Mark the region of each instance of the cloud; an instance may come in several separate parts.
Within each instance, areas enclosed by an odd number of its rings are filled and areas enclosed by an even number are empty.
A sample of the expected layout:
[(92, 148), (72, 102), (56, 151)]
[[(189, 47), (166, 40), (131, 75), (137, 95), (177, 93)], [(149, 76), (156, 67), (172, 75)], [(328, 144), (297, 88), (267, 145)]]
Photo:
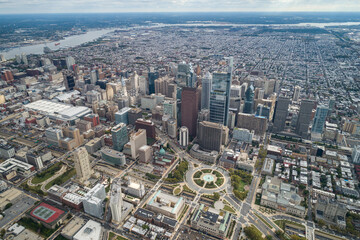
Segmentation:
[(155, 11), (173, 11), (177, 12), (182, 11), (360, 11), (360, 0), (221, 0), (132, 0), (72, 0), (68, 1), (56, 0), (0, 0), (0, 13), (17, 13), (66, 12), (123, 12), (144, 11), (148, 12)]

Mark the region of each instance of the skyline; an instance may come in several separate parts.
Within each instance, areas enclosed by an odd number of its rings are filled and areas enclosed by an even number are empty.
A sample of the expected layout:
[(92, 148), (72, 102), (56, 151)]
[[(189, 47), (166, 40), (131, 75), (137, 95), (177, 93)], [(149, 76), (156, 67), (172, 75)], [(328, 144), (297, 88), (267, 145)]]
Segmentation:
[(152, 0), (143, 0), (125, 1), (107, 0), (101, 1), (91, 0), (87, 1), (83, 0), (75, 0), (70, 2), (41, 0), (33, 0), (29, 1), (21, 0), (15, 2), (11, 0), (0, 0), (0, 14), (22, 14), (26, 13), (30, 14), (45, 13), (108, 13), (147, 12), (360, 12), (360, 2), (353, 0), (346, 0), (342, 1), (336, 0), (316, 0), (312, 1), (306, 0), (230, 0), (220, 2), (213, 0), (160, 0), (156, 1)]

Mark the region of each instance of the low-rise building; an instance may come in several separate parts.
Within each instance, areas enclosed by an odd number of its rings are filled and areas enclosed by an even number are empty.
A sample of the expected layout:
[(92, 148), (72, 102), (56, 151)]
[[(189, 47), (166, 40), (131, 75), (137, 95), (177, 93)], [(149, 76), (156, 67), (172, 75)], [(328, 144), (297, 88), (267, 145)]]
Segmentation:
[(103, 235), (103, 232), (101, 224), (92, 220), (90, 220), (74, 235), (73, 240), (98, 240), (102, 239)]
[(332, 225), (338, 226), (342, 228), (346, 228), (346, 218), (347, 210), (345, 206), (334, 199), (332, 199), (325, 197), (319, 197), (315, 205), (315, 217), (317, 221), (322, 220), (326, 223)]
[(262, 188), (261, 205), (273, 208), (274, 209), (290, 214), (301, 217), (305, 217), (306, 211), (305, 207), (301, 206), (300, 203), (304, 199), (297, 194), (297, 189), (293, 186), (289, 184), (282, 182), (282, 180), (277, 177), (273, 177), (267, 176), (263, 185)]
[(160, 190), (155, 193), (155, 194), (150, 200), (146, 206), (149, 210), (154, 211), (154, 212), (163, 214), (166, 216), (176, 219), (178, 218), (185, 204), (183, 197), (178, 197), (164, 193)]
[(224, 239), (226, 236), (230, 226), (232, 215), (231, 213), (225, 211), (221, 211), (210, 207), (206, 207), (202, 203), (194, 212), (190, 221), (192, 227), (200, 231), (220, 238)]

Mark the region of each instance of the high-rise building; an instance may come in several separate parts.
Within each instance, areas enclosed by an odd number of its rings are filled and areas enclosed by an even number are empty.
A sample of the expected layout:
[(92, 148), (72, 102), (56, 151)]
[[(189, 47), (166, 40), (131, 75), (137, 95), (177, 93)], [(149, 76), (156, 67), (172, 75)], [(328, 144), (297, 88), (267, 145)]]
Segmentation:
[(254, 103), (254, 88), (252, 83), (248, 88), (245, 93), (245, 100), (243, 112), (246, 113), (251, 114), (253, 113)]
[(135, 125), (136, 120), (140, 118), (142, 118), (142, 110), (139, 108), (131, 108), (129, 112), (128, 113), (128, 124)]
[(359, 164), (360, 162), (360, 145), (358, 145), (353, 148), (352, 156), (352, 160), (354, 164)]
[(208, 71), (205, 76), (202, 80), (201, 100), (201, 109), (210, 109), (210, 97), (212, 86), (212, 77), (210, 73)]
[(73, 156), (75, 167), (78, 180), (81, 182), (88, 180), (91, 177), (92, 171), (90, 164), (88, 153), (85, 147), (79, 147), (73, 154)]
[(198, 120), (197, 120), (198, 122), (205, 121), (210, 121), (210, 110), (208, 109), (202, 109), (198, 114)]
[(198, 134), (199, 144), (202, 149), (208, 150), (212, 151), (213, 150), (220, 152), (221, 150), (221, 146), (227, 143), (228, 139), (228, 135), (229, 131), (228, 127), (218, 123), (208, 122), (204, 121), (199, 123)]
[(197, 125), (198, 109), (199, 89), (193, 88), (184, 87), (182, 91), (181, 98), (181, 125), (187, 127), (189, 131), (189, 135), (193, 137), (197, 136), (196, 135)]
[(148, 78), (149, 88), (148, 86), (149, 91), (149, 95), (153, 94), (154, 92), (155, 94), (155, 83), (154, 81), (159, 78), (159, 73), (154, 71), (154, 70), (155, 69), (151, 68), (148, 74)]
[(75, 63), (75, 59), (71, 56), (67, 56), (65, 60), (66, 60), (66, 65), (68, 70), (72, 70), (72, 67)]
[(111, 131), (112, 134), (113, 148), (114, 149), (118, 151), (122, 151), (124, 146), (129, 140), (128, 135), (127, 128), (125, 123), (119, 123), (119, 124), (113, 127)]
[(237, 123), (237, 127), (247, 129), (251, 131), (254, 130), (254, 131), (256, 135), (264, 135), (267, 129), (267, 120), (265, 117), (255, 116), (251, 114), (239, 113), (238, 114)]
[(96, 84), (97, 80), (97, 75), (95, 70), (92, 70), (90, 73), (90, 80), (91, 84)]
[(145, 145), (141, 147), (138, 150), (139, 157), (139, 161), (142, 163), (148, 163), (153, 160), (152, 156), (153, 158), (152, 154), (153, 155), (152, 147), (148, 146), (149, 145)]
[(314, 101), (305, 99), (304, 98), (301, 102), (301, 104), (297, 122), (296, 128), (295, 132), (300, 136), (303, 138), (307, 138), (308, 136), (308, 130), (311, 119), (313, 107), (314, 107)]
[(218, 73), (213, 73), (212, 82), (212, 89), (210, 97), (210, 122), (220, 123), (226, 126), (228, 123), (229, 110), (230, 100), (230, 93), (232, 77), (233, 65), (233, 59), (234, 58), (230, 57), (227, 59), (228, 63), (228, 70), (225, 74), (224, 72)]
[(322, 105), (317, 106), (317, 107), (315, 115), (311, 132), (321, 134), (323, 131), (323, 127), (324, 127), (328, 112), (328, 107), (323, 105)]
[(265, 106), (262, 104), (258, 104), (258, 106), (257, 106), (255, 115), (257, 116), (261, 116), (267, 118), (269, 121), (270, 112), (270, 108)]
[(24, 53), (21, 54), (21, 59), (24, 64), (27, 65), (28, 65), (28, 62), (27, 55)]
[(182, 126), (179, 130), (179, 142), (180, 146), (184, 147), (188, 147), (187, 146), (189, 142), (189, 132), (187, 127), (186, 126)]
[(26, 159), (27, 163), (31, 164), (37, 168), (39, 170), (41, 170), (44, 166), (42, 158), (38, 154), (34, 154), (36, 153), (29, 151), (31, 152), (27, 152), (26, 157)]
[(147, 144), (146, 130), (144, 129), (139, 129), (138, 131), (132, 134), (130, 138), (131, 152), (132, 158), (135, 159), (137, 158), (139, 149), (143, 146)]
[(295, 86), (294, 88), (293, 99), (291, 100), (295, 101), (298, 101), (300, 96), (301, 87), (299, 86)]
[(196, 75), (191, 64), (187, 64), (184, 62), (179, 64), (178, 63), (178, 68), (176, 78), (177, 83), (181, 85), (182, 86), (190, 87), (191, 88), (195, 87), (196, 83)]
[(177, 102), (173, 100), (164, 100), (163, 105), (163, 114), (166, 115), (167, 115), (174, 119), (177, 119)]
[(135, 130), (141, 129), (145, 129), (146, 131), (146, 135), (148, 138), (152, 138), (155, 139), (156, 137), (155, 125), (151, 120), (147, 120), (140, 118), (142, 119), (137, 119), (135, 123)]
[(5, 70), (0, 73), (2, 73), (1, 75), (1, 79), (2, 79), (8, 83), (11, 83), (14, 79), (12, 72), (9, 70)]
[(111, 185), (111, 189), (110, 202), (109, 206), (110, 206), (112, 217), (112, 221), (115, 223), (120, 223), (122, 218), (122, 206), (123, 202), (122, 201), (122, 197), (121, 184), (120, 179), (114, 179)]
[(275, 132), (275, 133), (283, 131), (285, 127), (286, 120), (288, 113), (288, 108), (290, 103), (290, 99), (285, 97), (279, 97), (276, 104), (275, 111), (273, 119), (274, 122), (273, 127), (273, 132)]
[(64, 73), (64, 79), (66, 90), (69, 91), (73, 90), (75, 85), (75, 77), (72, 73), (68, 72)]
[(238, 112), (240, 110), (241, 102), (241, 86), (237, 85), (231, 85), (230, 100), (230, 102), (229, 109), (233, 111)]
[(132, 109), (128, 107), (125, 107), (119, 110), (119, 111), (115, 113), (115, 120), (116, 124), (123, 123), (127, 124), (129, 123), (128, 121), (128, 117), (129, 111)]

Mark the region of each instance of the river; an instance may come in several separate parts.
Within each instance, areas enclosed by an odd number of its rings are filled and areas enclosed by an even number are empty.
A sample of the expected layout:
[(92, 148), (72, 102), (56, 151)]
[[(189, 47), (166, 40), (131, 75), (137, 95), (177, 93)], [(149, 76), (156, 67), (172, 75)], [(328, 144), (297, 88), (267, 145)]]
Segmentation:
[[(54, 42), (50, 42), (41, 44), (29, 45), (21, 47), (11, 48), (7, 51), (0, 52), (0, 54), (4, 55), (6, 59), (10, 59), (15, 57), (15, 55), (20, 55), (21, 53), (30, 54), (44, 54), (43, 50), (45, 46), (49, 47), (52, 50), (57, 50), (61, 48), (64, 48), (77, 46), (82, 44), (88, 42), (92, 41), (106, 34), (115, 30), (116, 29), (103, 29), (101, 30), (91, 30), (83, 34), (71, 36), (59, 41)], [(55, 43), (60, 43), (59, 45), (55, 46)]]

